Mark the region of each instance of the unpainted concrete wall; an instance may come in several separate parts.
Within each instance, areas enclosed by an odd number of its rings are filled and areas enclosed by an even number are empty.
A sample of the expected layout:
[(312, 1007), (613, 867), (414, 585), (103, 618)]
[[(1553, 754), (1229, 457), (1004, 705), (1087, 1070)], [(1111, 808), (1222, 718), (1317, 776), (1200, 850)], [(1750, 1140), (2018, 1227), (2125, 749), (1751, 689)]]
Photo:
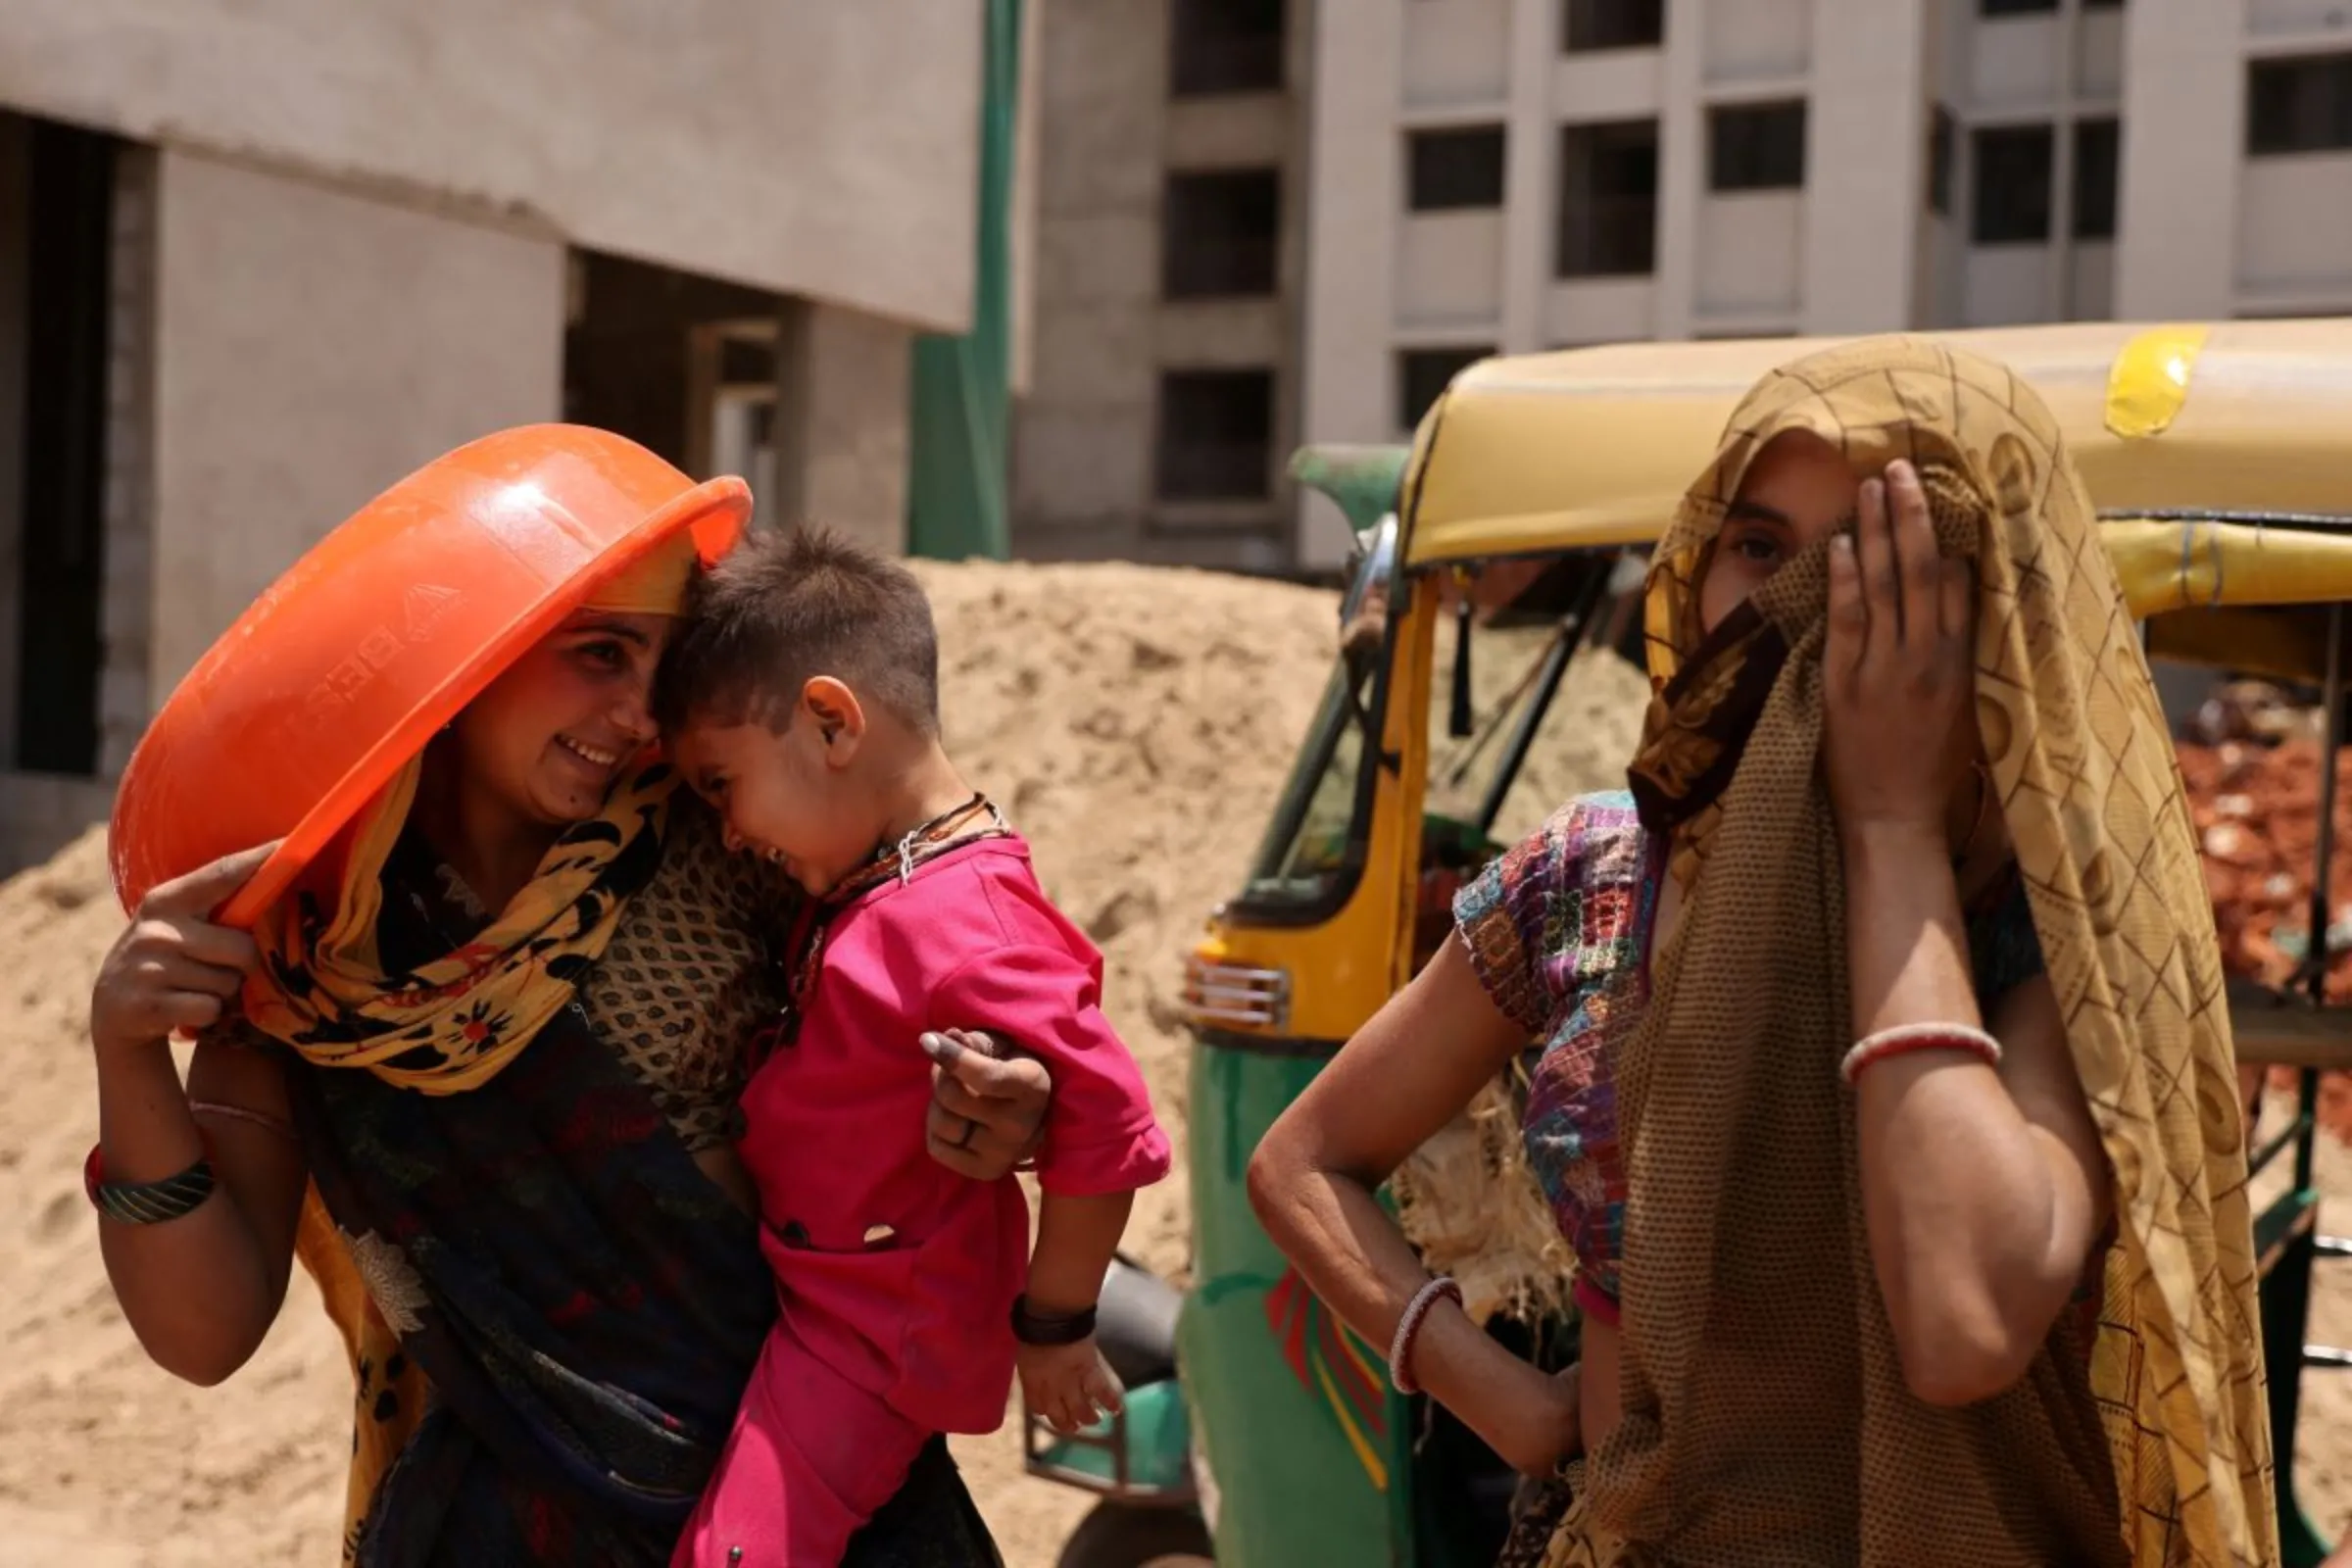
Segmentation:
[[(1063, 560), (1122, 559), (1258, 571), (1292, 566), (1287, 480), (1262, 501), (1176, 504), (1158, 499), (1155, 477), (1160, 374), (1167, 369), (1267, 367), (1275, 375), (1271, 467), (1278, 471), (1298, 438), (1300, 309), (1306, 270), (1306, 95), (1300, 90), (1170, 98), (1172, 10), (1168, 0), (1046, 0), (1026, 82), (1039, 118), (1031, 354), (1012, 432), (1013, 550), (1021, 557)], [(1282, 221), (1274, 291), (1259, 298), (1168, 301), (1162, 298), (1162, 199), (1170, 172), (1270, 167), (1280, 171)], [(1289, 81), (1304, 84), (1312, 67), (1313, 5), (1291, 0)]]
[(425, 461), (495, 428), (560, 416), (565, 256), (560, 243), (354, 196), (331, 187), (167, 150), (157, 161), (153, 392), (151, 687), (158, 702), (238, 613), (308, 547), (380, 490)]
[(828, 299), (931, 329), (961, 329), (970, 316), (982, 8), (973, 0), (48, 0), (0, 6), (0, 102), (124, 135), (510, 210), (590, 247), (768, 289)]

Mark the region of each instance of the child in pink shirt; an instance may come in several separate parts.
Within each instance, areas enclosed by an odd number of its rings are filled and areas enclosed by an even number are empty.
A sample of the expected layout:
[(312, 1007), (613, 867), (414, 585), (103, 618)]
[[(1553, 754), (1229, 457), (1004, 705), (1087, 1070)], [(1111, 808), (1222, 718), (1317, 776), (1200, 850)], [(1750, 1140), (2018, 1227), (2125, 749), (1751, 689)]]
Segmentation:
[[(1039, 890), (1024, 843), (957, 772), (939, 741), (935, 631), (925, 595), (906, 569), (823, 533), (756, 531), (708, 576), (664, 665), (662, 713), (680, 774), (723, 814), (729, 845), (778, 861), (812, 898), (785, 952), (793, 998), (744, 1094), (740, 1153), (757, 1191), (781, 1307), (713, 1477), (674, 1557), (680, 1568), (834, 1568), (853, 1533), (894, 1493), (931, 1434), (991, 1432), (1002, 1422), (1016, 1368), (1031, 1407), (1067, 1432), (1119, 1407), (1120, 1391), (1092, 1335), (1096, 1300), (1138, 1190), (1167, 1174), (1171, 1156), (1136, 1064), (1100, 1011), (1101, 955)], [(1036, 1164), (1043, 1197), (1033, 1256), (1025, 1200), (1014, 1178), (983, 1184), (951, 1173), (926, 1154), (918, 1128), (931, 1094), (931, 1060), (907, 1043), (965, 1023), (1046, 1061), (1054, 1092)]]

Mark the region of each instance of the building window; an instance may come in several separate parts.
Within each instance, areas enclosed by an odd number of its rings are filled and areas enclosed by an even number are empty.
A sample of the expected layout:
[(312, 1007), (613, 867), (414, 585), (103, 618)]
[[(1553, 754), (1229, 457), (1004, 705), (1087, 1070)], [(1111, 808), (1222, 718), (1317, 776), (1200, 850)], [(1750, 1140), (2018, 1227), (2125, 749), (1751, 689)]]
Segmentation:
[(1664, 0), (1566, 0), (1563, 24), (1564, 48), (1568, 53), (1659, 47), (1663, 41)]
[(1709, 135), (1710, 188), (1717, 193), (1799, 189), (1804, 185), (1805, 166), (1806, 105), (1801, 101), (1780, 104), (1717, 108), (1710, 113)]
[(1270, 494), (1274, 375), (1269, 369), (1165, 371), (1160, 377), (1155, 486), (1159, 499), (1172, 502), (1260, 501)]
[(2252, 62), (2249, 68), (2248, 104), (2248, 155), (2269, 156), (2352, 149), (2352, 54)]
[(1491, 345), (1405, 350), (1397, 356), (1396, 381), (1398, 397), (1397, 421), (1399, 429), (1414, 429), (1458, 372), (1496, 352)]
[(1280, 187), (1278, 172), (1270, 169), (1170, 174), (1165, 189), (1162, 219), (1162, 293), (1168, 299), (1264, 296), (1275, 289), (1280, 222)]
[(2050, 239), (2054, 134), (2047, 124), (1981, 129), (1973, 135), (1973, 193), (1972, 243), (1982, 246), (2045, 243)]
[(1937, 104), (1933, 109), (1929, 141), (1928, 196), (1931, 210), (1939, 216), (1949, 216), (1952, 210), (1953, 168), (1956, 154), (1956, 129), (1954, 118), (1944, 106)]
[(1416, 212), (1494, 208), (1501, 206), (1504, 192), (1505, 139), (1500, 125), (1423, 131), (1408, 134), (1409, 208)]
[(2126, 0), (2082, 0), (2082, 8), (2086, 11), (2091, 11), (2113, 9), (2122, 9)]
[(2116, 119), (2082, 120), (2074, 124), (2074, 174), (2072, 235), (2078, 241), (2112, 241), (2117, 230), (2120, 126)]
[(1565, 126), (1562, 131), (1555, 272), (1561, 278), (1647, 275), (1654, 270), (1659, 167), (1659, 131), (1654, 120)]
[(1280, 90), (1285, 86), (1286, 21), (1284, 0), (1174, 0), (1170, 89), (1176, 97), (1208, 96)]
[(1980, 0), (1979, 10), (1981, 15), (1987, 18), (1999, 18), (2032, 15), (2054, 14), (2059, 10), (2058, 0)]

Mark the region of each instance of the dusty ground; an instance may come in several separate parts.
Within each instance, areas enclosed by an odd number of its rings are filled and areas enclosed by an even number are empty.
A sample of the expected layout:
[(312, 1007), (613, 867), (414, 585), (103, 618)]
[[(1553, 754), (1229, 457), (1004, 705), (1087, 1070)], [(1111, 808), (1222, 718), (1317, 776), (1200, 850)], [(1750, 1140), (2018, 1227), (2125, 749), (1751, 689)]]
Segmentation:
[[(95, 833), (44, 866), (0, 887), (0, 1054), (13, 1070), (0, 1109), (0, 1568), (72, 1562), (93, 1568), (272, 1568), (332, 1563), (349, 1427), (339, 1348), (303, 1277), (264, 1351), (222, 1390), (192, 1390), (151, 1368), (133, 1343), (103, 1281), (77, 1173), (96, 1131), (83, 1031), (93, 968), (120, 926)], [(1235, 889), (1328, 672), (1335, 637), (1331, 595), (1228, 578), (1118, 566), (1071, 568), (925, 567), (940, 614), (951, 741), (969, 771), (1032, 838), (1048, 887), (1106, 951), (1109, 1010), (1145, 1064), (1157, 1106), (1174, 1131), (1185, 1121), (1184, 1053), (1173, 1009), (1180, 958), (1205, 910)], [(1556, 798), (1607, 783), (1627, 752), (1642, 695), (1638, 676), (1601, 663), (1576, 671), (1502, 824), (1524, 832)], [(1086, 1499), (1022, 1477), (1011, 1430), (959, 1447), (972, 1488), (1014, 1568), (1049, 1568)], [(2352, 1389), (2318, 1374), (2303, 1447), (2315, 1512), (2332, 1527), (2352, 1513)], [(1189, 1218), (1182, 1171), (1141, 1202), (1129, 1242), (1157, 1269), (1182, 1274)], [(1474, 667), (1483, 700), (1506, 691), (1539, 649), (1541, 634), (1512, 632), (1484, 642)], [(2352, 1341), (2352, 1274), (2323, 1286), (2314, 1338)], [(2352, 1196), (2352, 1153), (2329, 1147), (2321, 1167), (2331, 1192)]]

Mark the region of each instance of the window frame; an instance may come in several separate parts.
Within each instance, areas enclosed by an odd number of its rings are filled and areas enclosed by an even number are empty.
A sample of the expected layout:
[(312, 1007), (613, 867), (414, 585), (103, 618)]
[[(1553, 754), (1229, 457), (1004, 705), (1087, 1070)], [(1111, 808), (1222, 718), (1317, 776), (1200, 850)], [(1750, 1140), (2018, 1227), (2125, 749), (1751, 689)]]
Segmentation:
[[(1423, 345), (1399, 346), (1394, 354), (1396, 428), (1409, 431), (1417, 429), (1423, 417), (1463, 370), (1500, 352), (1497, 345), (1491, 342), (1476, 344)], [(1409, 366), (1416, 358), (1428, 364), (1443, 362), (1449, 366), (1433, 393), (1414, 410), (1416, 400)]]
[(1927, 193), (1929, 209), (1936, 216), (1949, 218), (1955, 216), (1955, 200), (1957, 193), (1960, 127), (1957, 116), (1940, 101), (1932, 104), (1929, 129)]
[[(2057, 126), (2046, 121), (1974, 127), (1970, 131), (1970, 185), (1968, 195), (1968, 244), (1973, 248), (2004, 248), (2050, 244), (2055, 239), (2060, 216), (2056, 209), (2055, 171)], [(2021, 141), (2037, 136), (2042, 141), (2044, 154), (2042, 177), (2042, 231), (2037, 235), (2005, 232), (1999, 237), (1987, 237), (1985, 195), (1988, 162), (1985, 156), (1986, 141), (2007, 138)], [(2015, 181), (2002, 181), (2002, 191), (2017, 189)]]
[[(2068, 237), (2078, 243), (2111, 243), (2119, 237), (2122, 127), (2119, 116), (2104, 115), (2076, 118), (2071, 126), (2074, 176), (2068, 218)], [(2085, 224), (2085, 193), (2091, 188), (2084, 178), (2086, 133), (2096, 134), (2104, 132), (2110, 141), (2104, 184), (2103, 216), (2093, 213), (2090, 226)]]
[[(1284, 193), (1281, 167), (1269, 165), (1215, 169), (1168, 171), (1163, 179), (1160, 219), (1160, 299), (1179, 302), (1268, 298), (1279, 293)], [(1224, 235), (1223, 250), (1240, 252), (1242, 259), (1209, 266), (1208, 258), (1221, 253), (1203, 249), (1191, 252), (1187, 267), (1184, 235), (1198, 232), (1200, 213), (1179, 214), (1182, 190), (1198, 194), (1219, 185), (1238, 189), (1245, 181), (1252, 187), (1264, 186), (1271, 194), (1271, 223), (1264, 237), (1262, 262), (1247, 253), (1259, 242)]]
[[(1659, 205), (1661, 131), (1656, 118), (1634, 118), (1560, 125), (1555, 174), (1552, 274), (1555, 282), (1655, 276)], [(1626, 146), (1645, 139), (1631, 132), (1644, 131), (1651, 169), (1650, 189), (1646, 194), (1583, 194), (1581, 207), (1567, 188), (1579, 138), (1622, 138)], [(1638, 208), (1646, 210), (1647, 222), (1631, 231), (1642, 234), (1641, 244), (1627, 246), (1627, 255), (1620, 259), (1612, 246), (1592, 239), (1610, 219), (1623, 214), (1629, 222)]]
[[(1499, 211), (1506, 201), (1509, 154), (1507, 128), (1501, 122), (1411, 128), (1405, 131), (1405, 209), (1411, 215)], [(1463, 149), (1492, 141), (1494, 150), (1491, 200), (1484, 197), (1487, 184), (1482, 161), (1474, 196), (1441, 198), (1427, 186), (1463, 173), (1468, 162), (1447, 170), (1440, 160), (1423, 155), (1450, 146)]]
[[(1275, 497), (1274, 461), (1279, 389), (1279, 374), (1271, 366), (1203, 367), (1161, 367), (1154, 391), (1152, 501), (1157, 506), (1246, 505), (1266, 503)], [(1195, 466), (1176, 463), (1180, 454), (1171, 443), (1172, 392), (1179, 383), (1200, 384), (1217, 378), (1238, 385), (1245, 380), (1263, 389), (1265, 409), (1264, 429), (1258, 443), (1262, 450), (1257, 488), (1251, 491), (1190, 489), (1169, 482), (1175, 468)]]
[[(1562, 0), (1560, 14), (1562, 54), (1599, 54), (1662, 48), (1665, 35), (1666, 0)], [(1579, 42), (1579, 35), (1600, 34), (1595, 40)], [(1627, 24), (1643, 23), (1654, 15), (1654, 25)], [(1579, 26), (1580, 15), (1586, 25)]]
[[(1197, 24), (1188, 33), (1187, 18), (1211, 15), (1224, 0), (1173, 0), (1168, 10), (1168, 97), (1177, 100), (1207, 99), (1283, 92), (1289, 90), (1289, 40), (1294, 18), (1290, 0), (1257, 0), (1276, 11), (1276, 27), (1270, 35), (1237, 33), (1219, 34)], [(1272, 71), (1237, 71), (1229, 60), (1219, 63), (1219, 51), (1239, 58), (1241, 41), (1270, 47)]]
[[(1752, 103), (1716, 104), (1707, 109), (1707, 193), (1712, 196), (1803, 192), (1809, 171), (1808, 139), (1810, 124), (1809, 100), (1799, 98)], [(1774, 130), (1785, 128), (1786, 120), (1793, 120), (1795, 142), (1793, 174), (1766, 167), (1782, 149), (1774, 148), (1763, 154), (1752, 153), (1755, 142), (1729, 143), (1723, 134), (1727, 121), (1746, 119), (1761, 122), (1769, 117), (1776, 121)], [(1747, 170), (1737, 167), (1742, 158), (1756, 166)]]
[[(2352, 151), (2352, 50), (2329, 50), (2318, 52), (2255, 59), (2247, 62), (2245, 133), (2242, 152), (2248, 160), (2336, 154)], [(2266, 104), (2277, 105), (2279, 95), (2258, 90), (2265, 74), (2327, 70), (2340, 74), (2337, 93), (2320, 95), (2333, 107), (2335, 125), (2318, 140), (2291, 137), (2273, 145), (2265, 145), (2263, 111)], [(2275, 125), (2268, 128), (2295, 130), (2302, 127)]]

